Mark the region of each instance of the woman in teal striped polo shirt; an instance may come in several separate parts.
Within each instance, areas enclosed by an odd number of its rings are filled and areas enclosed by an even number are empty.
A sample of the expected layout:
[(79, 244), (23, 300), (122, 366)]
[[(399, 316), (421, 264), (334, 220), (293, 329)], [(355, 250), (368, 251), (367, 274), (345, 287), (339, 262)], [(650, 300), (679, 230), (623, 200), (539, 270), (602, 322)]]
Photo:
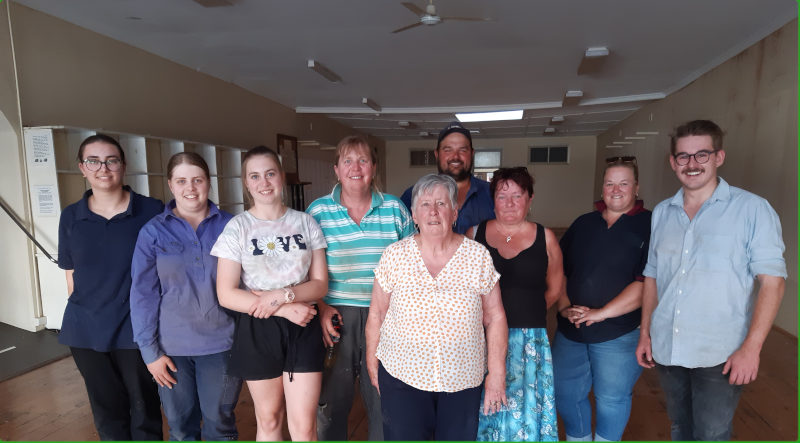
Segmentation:
[[(371, 384), (366, 368), (366, 346), (364, 330), (369, 308), (375, 269), (385, 247), (415, 232), (413, 222), (404, 204), (397, 197), (382, 193), (376, 189), (377, 153), (362, 136), (347, 136), (337, 144), (335, 170), (338, 180), (331, 193), (314, 201), (306, 211), (318, 221), (328, 244), (327, 255), (329, 278), (328, 294), (318, 304), (325, 345), (334, 346), (332, 337), (340, 337), (336, 345), (336, 359), (332, 366), (324, 368), (322, 392), (320, 397), (318, 415), (318, 435), (321, 440), (348, 440), (347, 420), (352, 403), (357, 379), (368, 418), (368, 440), (383, 440), (383, 432), (380, 401), (377, 391)], [(337, 314), (342, 326), (340, 331), (335, 330), (332, 323), (333, 316)]]

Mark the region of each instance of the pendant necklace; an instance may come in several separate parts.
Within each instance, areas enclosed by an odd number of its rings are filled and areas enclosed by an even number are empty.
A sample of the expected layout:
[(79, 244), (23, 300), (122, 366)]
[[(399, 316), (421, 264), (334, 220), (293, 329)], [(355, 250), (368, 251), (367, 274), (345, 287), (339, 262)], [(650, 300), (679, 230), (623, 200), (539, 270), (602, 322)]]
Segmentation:
[(496, 222), (495, 224), (495, 228), (498, 233), (505, 237), (505, 242), (508, 244), (511, 240), (514, 234), (515, 236), (522, 228), (523, 227), (518, 228), (513, 234), (506, 234), (501, 231), (500, 230), (498, 226), (500, 224)]

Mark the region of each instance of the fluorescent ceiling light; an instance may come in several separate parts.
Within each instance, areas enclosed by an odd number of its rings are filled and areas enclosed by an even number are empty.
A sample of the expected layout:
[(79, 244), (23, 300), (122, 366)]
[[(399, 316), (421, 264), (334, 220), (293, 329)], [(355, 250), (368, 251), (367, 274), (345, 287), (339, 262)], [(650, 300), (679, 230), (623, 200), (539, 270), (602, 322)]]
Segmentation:
[(363, 104), (378, 112), (380, 112), (382, 108), (377, 103), (370, 99), (366, 97), (362, 97), (362, 104)]
[(605, 148), (610, 149), (616, 149), (624, 147), (620, 145), (615, 145), (611, 144), (613, 145), (606, 145)]
[(633, 144), (633, 142), (627, 141), (614, 141), (613, 144), (620, 145), (628, 145)]
[(585, 57), (602, 57), (607, 56), (609, 55), (609, 51), (607, 47), (589, 47), (585, 52)]
[(562, 101), (562, 107), (573, 106), (577, 106), (583, 97), (583, 91), (579, 90), (567, 90)]
[(643, 140), (647, 137), (641, 136), (626, 136), (625, 139), (628, 140)]
[(456, 118), (461, 122), (473, 122), (490, 121), (513, 120), (521, 120), (523, 116), (523, 110), (515, 110), (513, 111), (481, 112), (471, 113), (459, 113), (455, 114)]
[(564, 122), (565, 120), (564, 116), (562, 115), (553, 115), (550, 121), (551, 126), (552, 125), (558, 125)]
[(342, 79), (335, 73), (320, 63), (312, 59), (308, 59), (307, 63), (307, 67), (313, 70), (328, 80), (335, 83), (337, 82), (341, 82)]
[(600, 72), (609, 54), (609, 51), (607, 47), (590, 47), (586, 49), (583, 59), (582, 59), (577, 72), (578, 75), (595, 74)]
[(638, 131), (637, 130), (636, 135), (657, 135), (660, 133), (657, 131)]

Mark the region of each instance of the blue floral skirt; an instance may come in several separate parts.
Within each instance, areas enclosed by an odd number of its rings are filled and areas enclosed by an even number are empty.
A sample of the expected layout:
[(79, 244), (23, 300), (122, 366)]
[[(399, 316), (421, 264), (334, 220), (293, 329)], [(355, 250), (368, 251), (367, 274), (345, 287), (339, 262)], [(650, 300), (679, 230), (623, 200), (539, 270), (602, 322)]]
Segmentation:
[(546, 330), (542, 328), (510, 328), (506, 372), (506, 391), (508, 406), (489, 416), (483, 414), (483, 401), (479, 415), (478, 441), (558, 441), (554, 393), (552, 357)]

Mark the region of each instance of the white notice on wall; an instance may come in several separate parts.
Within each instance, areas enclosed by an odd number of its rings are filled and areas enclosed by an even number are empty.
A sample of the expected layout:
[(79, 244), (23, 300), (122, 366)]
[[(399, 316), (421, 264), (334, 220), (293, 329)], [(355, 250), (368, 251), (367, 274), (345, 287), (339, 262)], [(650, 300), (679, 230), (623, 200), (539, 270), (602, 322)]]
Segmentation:
[(53, 216), (57, 215), (57, 210), (56, 191), (55, 186), (49, 185), (39, 185), (34, 187), (36, 199), (36, 208), (38, 216)]
[(54, 163), (54, 156), (52, 139), (49, 130), (48, 132), (37, 134), (35, 133), (31, 135), (32, 150), (33, 156), (33, 166), (46, 166)]

